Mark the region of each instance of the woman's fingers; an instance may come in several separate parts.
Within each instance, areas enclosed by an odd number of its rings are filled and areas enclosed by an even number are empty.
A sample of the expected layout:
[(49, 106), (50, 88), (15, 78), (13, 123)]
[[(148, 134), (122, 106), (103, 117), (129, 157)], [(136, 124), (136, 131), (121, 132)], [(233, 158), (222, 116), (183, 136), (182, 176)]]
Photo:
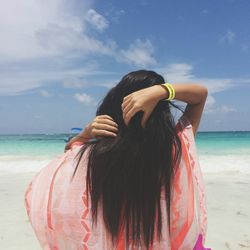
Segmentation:
[(96, 137), (101, 136), (116, 136), (116, 135), (118, 131), (118, 125), (114, 122), (113, 118), (107, 115), (100, 115), (96, 117), (91, 124), (91, 132), (92, 136)]
[(146, 123), (147, 121), (151, 113), (152, 112), (144, 112), (144, 114), (142, 118), (141, 125), (144, 129), (146, 125)]
[(117, 123), (114, 122), (113, 118), (107, 115), (99, 115), (101, 116), (97, 116), (94, 120), (93, 122), (107, 124), (112, 125), (118, 127)]
[(125, 106), (126, 108), (127, 104), (131, 101), (131, 98), (125, 99), (127, 100), (123, 99), (123, 101), (122, 105), (121, 106), (123, 110)]
[(93, 129), (92, 132), (92, 133), (94, 137), (103, 136), (116, 136), (116, 134), (108, 131), (106, 130)]
[(123, 102), (124, 101), (128, 99), (130, 99), (130, 97), (131, 97), (133, 93), (132, 93), (128, 95), (123, 98)]
[(108, 119), (113, 121), (113, 118), (111, 116), (107, 115), (100, 115), (96, 117), (96, 119), (100, 119), (100, 118), (104, 119)]
[(128, 125), (130, 121), (130, 120), (134, 115), (136, 113), (140, 110), (139, 109), (135, 107), (134, 107), (128, 111), (124, 116), (124, 120), (126, 125)]
[(94, 123), (93, 125), (93, 129), (104, 130), (106, 130), (116, 132), (118, 131), (118, 128), (115, 126), (110, 125), (101, 123)]
[(139, 105), (135, 102), (136, 101), (132, 99), (132, 95), (129, 95), (131, 96), (127, 98), (122, 104), (123, 117), (126, 115), (131, 108), (138, 106)]
[(100, 124), (106, 124), (111, 126), (118, 127), (117, 123), (115, 123), (115, 122), (108, 119), (99, 119), (95, 121), (95, 123)]
[(103, 120), (112, 121), (114, 122), (113, 118), (111, 116), (107, 115), (98, 115), (100, 116), (96, 116), (94, 120), (95, 121)]
[(123, 117), (126, 113), (127, 114), (128, 111), (133, 107), (133, 103), (131, 102), (129, 102), (125, 107), (124, 105), (123, 113)]
[(127, 99), (122, 105), (123, 114), (123, 118), (125, 122), (125, 123), (127, 126), (130, 120), (134, 115), (137, 112), (141, 110), (142, 110), (142, 104), (141, 106), (140, 102), (134, 100), (130, 98), (131, 99)]

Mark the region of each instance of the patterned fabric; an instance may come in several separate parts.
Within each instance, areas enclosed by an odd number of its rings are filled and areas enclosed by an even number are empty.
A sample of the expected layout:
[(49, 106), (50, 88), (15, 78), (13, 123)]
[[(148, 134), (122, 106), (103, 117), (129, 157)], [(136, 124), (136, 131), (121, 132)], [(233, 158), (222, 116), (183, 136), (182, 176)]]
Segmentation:
[[(74, 158), (81, 147), (81, 145), (74, 144), (72, 148), (52, 161), (33, 177), (26, 190), (25, 195), (25, 206), (29, 220), (40, 243), (42, 249), (49, 250), (115, 250), (136, 249), (130, 244), (126, 244), (125, 239), (125, 233), (122, 231), (116, 246), (112, 248), (110, 237), (105, 227), (102, 216), (102, 209), (98, 210), (98, 222), (96, 227), (92, 227), (91, 208), (90, 203), (87, 199), (86, 186), (86, 173), (89, 149), (86, 150), (72, 182), (71, 177), (76, 165)], [(190, 250), (197, 249), (202, 250), (205, 239), (207, 223), (204, 184), (196, 150), (196, 145), (191, 125), (184, 115), (179, 120), (176, 127), (179, 136), (181, 140), (183, 152), (179, 167), (174, 178), (171, 200), (171, 208), (170, 229), (171, 235), (169, 235), (166, 203), (163, 188), (161, 196), (162, 222), (162, 238), (159, 243), (156, 239), (150, 249), (155, 250)], [(139, 249), (146, 249), (144, 245)]]

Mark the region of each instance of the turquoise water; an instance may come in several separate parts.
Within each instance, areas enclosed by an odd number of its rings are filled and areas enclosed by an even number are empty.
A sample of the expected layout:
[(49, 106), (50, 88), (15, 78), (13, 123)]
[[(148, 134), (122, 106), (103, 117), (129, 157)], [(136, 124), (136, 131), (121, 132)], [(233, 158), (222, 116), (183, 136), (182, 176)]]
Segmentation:
[(44, 155), (51, 156), (62, 153), (66, 144), (64, 140), (70, 135), (66, 134), (56, 134), (52, 135), (36, 134), (31, 135), (0, 135), (0, 155), (37, 155)]
[(235, 132), (199, 132), (196, 137), (196, 141), (197, 149), (200, 154), (222, 155), (229, 154), (233, 154), (240, 155), (246, 153), (250, 153), (250, 131), (237, 131)]
[[(0, 171), (2, 170), (6, 171), (10, 169), (17, 171), (28, 171), (32, 170), (36, 171), (42, 167), (55, 156), (63, 153), (65, 145), (64, 139), (70, 135), (68, 134), (55, 134), (51, 135), (37, 134), (31, 135), (0, 135)], [(246, 132), (199, 132), (196, 136), (196, 142), (198, 154), (200, 160), (200, 164), (204, 169), (204, 171), (212, 172), (215, 171), (230, 171), (234, 170), (245, 171), (250, 171), (250, 131)]]
[[(57, 134), (51, 135), (35, 134), (33, 135), (0, 135), (0, 155), (13, 155), (11, 154), (20, 155), (20, 154), (27, 155), (45, 155), (52, 156), (56, 154), (60, 154), (63, 150), (65, 145), (64, 139), (68, 137), (68, 134)], [(236, 154), (241, 154), (250, 150), (250, 131), (246, 132), (199, 132), (196, 136), (196, 143), (199, 154), (227, 154), (231, 153)]]

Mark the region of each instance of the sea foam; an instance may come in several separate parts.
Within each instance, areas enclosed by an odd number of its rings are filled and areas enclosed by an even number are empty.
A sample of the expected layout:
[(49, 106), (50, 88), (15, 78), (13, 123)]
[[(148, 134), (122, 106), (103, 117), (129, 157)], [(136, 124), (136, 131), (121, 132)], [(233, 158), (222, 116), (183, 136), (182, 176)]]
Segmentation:
[[(250, 173), (250, 155), (245, 154), (243, 155), (210, 155), (212, 154), (207, 155), (199, 154), (198, 157), (201, 169), (203, 173), (210, 173), (231, 172)], [(56, 157), (48, 156), (36, 156), (20, 155), (16, 156), (12, 155), (2, 155), (0, 158), (0, 173), (15, 173), (34, 172), (38, 172), (49, 163), (52, 159)]]

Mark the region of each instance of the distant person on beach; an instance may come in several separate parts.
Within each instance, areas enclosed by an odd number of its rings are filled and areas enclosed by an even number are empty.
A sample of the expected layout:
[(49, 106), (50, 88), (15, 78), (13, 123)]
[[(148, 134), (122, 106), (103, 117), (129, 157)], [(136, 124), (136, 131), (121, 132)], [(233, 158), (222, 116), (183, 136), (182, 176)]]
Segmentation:
[[(204, 248), (207, 224), (206, 206), (204, 184), (196, 149), (195, 138), (202, 115), (208, 92), (207, 88), (201, 84), (166, 83), (162, 76), (153, 71), (139, 70), (125, 75), (118, 84), (111, 89), (104, 98), (97, 110), (95, 119), (86, 126), (84, 130), (66, 145), (64, 154), (53, 160), (32, 179), (25, 193), (25, 205), (30, 222), (43, 249), (74, 250), (82, 249), (101, 250), (121, 249), (186, 250), (204, 250), (209, 248)], [(171, 109), (180, 109), (182, 113), (176, 124)], [(186, 102), (185, 112), (173, 103), (174, 99)]]

